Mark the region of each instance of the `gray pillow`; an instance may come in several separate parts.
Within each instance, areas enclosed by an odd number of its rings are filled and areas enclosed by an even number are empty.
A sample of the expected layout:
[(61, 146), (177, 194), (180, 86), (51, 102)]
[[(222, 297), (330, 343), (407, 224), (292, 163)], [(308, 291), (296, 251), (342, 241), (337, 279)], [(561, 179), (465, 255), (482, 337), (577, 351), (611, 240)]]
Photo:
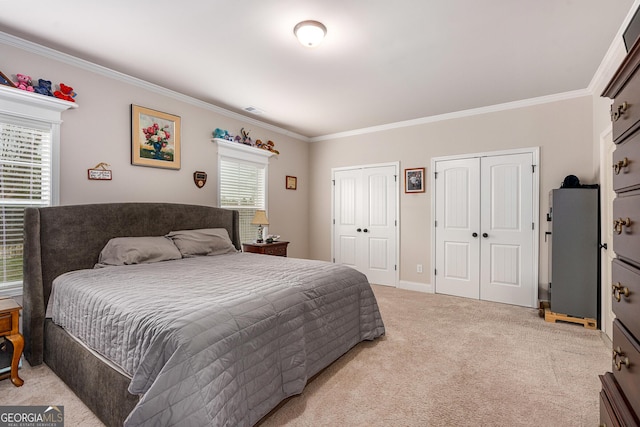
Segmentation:
[(120, 237), (110, 239), (101, 252), (97, 263), (94, 268), (98, 268), (106, 266), (139, 264), (146, 263), (151, 263), (182, 258), (181, 253), (171, 240), (163, 236), (149, 236), (147, 237)]
[(226, 228), (210, 228), (208, 229), (182, 230), (169, 232), (166, 236), (172, 239), (175, 245), (179, 250), (183, 257), (189, 257), (203, 255), (207, 256), (212, 255), (217, 255), (237, 252), (237, 250), (231, 241)]

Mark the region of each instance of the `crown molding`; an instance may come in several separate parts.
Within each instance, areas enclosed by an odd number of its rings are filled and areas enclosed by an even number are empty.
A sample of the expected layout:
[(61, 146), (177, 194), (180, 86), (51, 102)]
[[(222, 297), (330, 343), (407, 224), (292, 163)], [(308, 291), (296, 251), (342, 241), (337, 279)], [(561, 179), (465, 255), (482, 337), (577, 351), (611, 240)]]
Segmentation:
[(309, 143), (309, 138), (291, 131), (234, 112), (163, 87), (126, 74), (99, 65), (70, 55), (0, 31), (0, 43), (55, 60), (116, 80), (162, 95), (217, 113), (226, 117), (240, 121), (304, 141)]
[(582, 89), (573, 91), (505, 103), (437, 115), (416, 119), (392, 123), (349, 131), (310, 138), (310, 142), (317, 142), (334, 139), (367, 134), (401, 128), (416, 126), (431, 123), (479, 115), (502, 111), (517, 109), (587, 96), (591, 96), (591, 92), (586, 89)]
[(635, 0), (627, 15), (621, 25), (598, 68), (595, 73), (587, 89), (593, 94), (602, 91), (617, 70), (620, 65), (620, 53), (626, 54), (626, 49), (624, 44), (623, 35), (640, 4), (640, 0)]

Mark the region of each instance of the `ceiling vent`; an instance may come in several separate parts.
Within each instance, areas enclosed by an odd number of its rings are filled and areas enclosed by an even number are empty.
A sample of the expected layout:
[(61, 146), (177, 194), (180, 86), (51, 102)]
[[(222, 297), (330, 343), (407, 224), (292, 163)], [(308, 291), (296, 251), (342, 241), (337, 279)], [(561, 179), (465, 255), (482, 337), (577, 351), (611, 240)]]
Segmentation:
[(265, 113), (265, 111), (258, 108), (254, 106), (247, 106), (249, 107), (245, 107), (243, 110), (253, 114), (259, 115)]

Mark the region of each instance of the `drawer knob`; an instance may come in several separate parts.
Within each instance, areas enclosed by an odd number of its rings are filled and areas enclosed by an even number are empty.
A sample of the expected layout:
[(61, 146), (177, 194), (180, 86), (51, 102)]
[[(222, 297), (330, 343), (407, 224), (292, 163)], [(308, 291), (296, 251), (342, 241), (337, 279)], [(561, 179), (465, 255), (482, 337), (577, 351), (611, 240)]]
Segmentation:
[(621, 295), (625, 296), (623, 297), (627, 297), (631, 294), (628, 287), (623, 287), (621, 283), (617, 281), (617, 283), (612, 284), (612, 291), (613, 295), (619, 303), (621, 300)]
[[(618, 346), (617, 347), (613, 349), (613, 362), (616, 368), (616, 370), (621, 371), (623, 365), (627, 367), (628, 368), (630, 367), (630, 363), (629, 358), (625, 356), (624, 352), (622, 352), (621, 348), (622, 347)], [(620, 361), (618, 361), (618, 356), (620, 359)]]
[(629, 106), (627, 102), (623, 102), (622, 104), (618, 105), (616, 109), (615, 108), (614, 110), (612, 105), (611, 115), (612, 121), (616, 121), (621, 117), (622, 117), (627, 110)]
[(615, 175), (619, 175), (622, 169), (628, 167), (629, 163), (629, 161), (627, 157), (626, 157), (622, 160), (620, 160), (613, 165), (613, 168)]
[(613, 221), (614, 228), (613, 228), (615, 233), (619, 235), (623, 232), (623, 227), (628, 227), (631, 225), (631, 221), (629, 217), (625, 218), (620, 218)]

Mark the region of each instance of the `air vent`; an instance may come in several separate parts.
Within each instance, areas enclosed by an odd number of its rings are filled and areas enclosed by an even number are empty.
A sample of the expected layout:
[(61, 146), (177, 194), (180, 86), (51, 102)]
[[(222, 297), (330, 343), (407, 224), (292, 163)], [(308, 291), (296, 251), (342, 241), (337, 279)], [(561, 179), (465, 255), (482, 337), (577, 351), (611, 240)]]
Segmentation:
[(249, 106), (244, 108), (244, 111), (246, 111), (250, 113), (258, 115), (263, 114), (264, 114), (264, 110), (262, 110), (254, 106)]

